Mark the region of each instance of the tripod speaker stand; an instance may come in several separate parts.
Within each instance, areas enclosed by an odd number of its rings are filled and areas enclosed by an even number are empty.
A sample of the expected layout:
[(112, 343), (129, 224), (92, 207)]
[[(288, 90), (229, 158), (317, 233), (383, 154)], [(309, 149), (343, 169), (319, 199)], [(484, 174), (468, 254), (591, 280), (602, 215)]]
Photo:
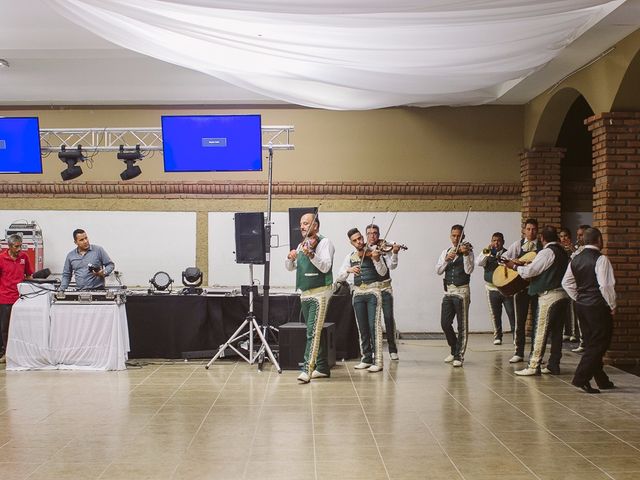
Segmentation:
[[(283, 372), (272, 351), (254, 314), (254, 296), (257, 292), (257, 287), (254, 282), (253, 271), (253, 265), (250, 263), (250, 283), (248, 291), (249, 303), (249, 310), (243, 322), (227, 341), (227, 342), (219, 347), (218, 351), (205, 367), (207, 369), (219, 358), (223, 357), (227, 348), (231, 348), (234, 351), (249, 364), (253, 364), (266, 353), (269, 359), (276, 368), (279, 373)], [(245, 337), (249, 348), (246, 348), (248, 356), (243, 353), (236, 345), (240, 343)], [(254, 347), (256, 334), (261, 346), (256, 350)]]

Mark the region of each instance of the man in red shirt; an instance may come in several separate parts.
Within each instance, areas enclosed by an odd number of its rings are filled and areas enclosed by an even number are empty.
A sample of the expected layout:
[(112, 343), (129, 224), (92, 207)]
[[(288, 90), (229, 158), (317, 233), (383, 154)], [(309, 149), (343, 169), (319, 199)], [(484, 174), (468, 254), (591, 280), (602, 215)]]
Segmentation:
[(0, 363), (5, 363), (5, 354), (8, 343), (8, 332), (12, 306), (18, 300), (19, 296), (17, 285), (26, 278), (30, 279), (33, 272), (28, 257), (22, 250), (22, 238), (18, 235), (10, 235), (7, 240), (8, 244), (8, 249), (0, 254), (0, 329), (2, 340), (2, 349), (0, 352)]

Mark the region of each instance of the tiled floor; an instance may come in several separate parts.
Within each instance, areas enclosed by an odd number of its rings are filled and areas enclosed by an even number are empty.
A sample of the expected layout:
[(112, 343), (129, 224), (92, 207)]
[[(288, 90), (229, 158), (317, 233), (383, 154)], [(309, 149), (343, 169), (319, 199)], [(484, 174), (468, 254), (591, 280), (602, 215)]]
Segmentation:
[(579, 356), (568, 351), (564, 356), (562, 376), (514, 377), (509, 345), (494, 347), (488, 335), (472, 335), (464, 368), (455, 369), (441, 361), (448, 352), (443, 341), (406, 341), (400, 345), (400, 362), (386, 362), (384, 371), (377, 374), (352, 369), (355, 362), (338, 363), (330, 379), (298, 386), (295, 371), (285, 371), (281, 376), (268, 366), (263, 374), (245, 363), (218, 361), (207, 371), (201, 362), (151, 363), (119, 373), (59, 372), (7, 372), (0, 368), (0, 479), (251, 479), (454, 479), (503, 480), (640, 479), (640, 378), (608, 367), (618, 389), (599, 395), (587, 395), (568, 384)]

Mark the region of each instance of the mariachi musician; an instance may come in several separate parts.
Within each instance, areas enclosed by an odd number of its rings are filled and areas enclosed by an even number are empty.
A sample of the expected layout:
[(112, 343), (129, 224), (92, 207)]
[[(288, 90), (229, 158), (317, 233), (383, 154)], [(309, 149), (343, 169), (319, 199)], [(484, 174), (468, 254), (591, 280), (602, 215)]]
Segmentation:
[(511, 332), (514, 332), (515, 326), (515, 319), (514, 302), (513, 297), (504, 296), (493, 283), (493, 274), (498, 266), (499, 259), (507, 252), (504, 246), (504, 235), (500, 232), (495, 232), (492, 236), (490, 245), (481, 252), (476, 262), (476, 265), (484, 268), (484, 277), (489, 309), (494, 331), (493, 345), (501, 345), (503, 336), (502, 321), (502, 315), (503, 305), (510, 325)]
[[(512, 364), (524, 361), (524, 349), (526, 341), (526, 322), (530, 307), (535, 313), (538, 303), (538, 296), (529, 294), (526, 289), (514, 295), (515, 313), (515, 333), (514, 337), (515, 349), (514, 356), (508, 361)], [(543, 247), (542, 243), (538, 240), (538, 223), (536, 219), (530, 218), (525, 221), (523, 232), (523, 238), (511, 244), (504, 256), (508, 259), (514, 260), (522, 257), (529, 252), (540, 252)], [(535, 332), (535, 314), (534, 316), (534, 327), (532, 330), (532, 345)]]
[(298, 248), (290, 251), (285, 262), (285, 268), (290, 271), (296, 270), (296, 289), (301, 291), (300, 299), (302, 312), (306, 325), (306, 345), (302, 370), (297, 380), (303, 384), (309, 383), (311, 379), (328, 378), (330, 374), (327, 356), (326, 346), (320, 341), (328, 303), (332, 290), (333, 279), (332, 270), (334, 247), (329, 239), (319, 234), (320, 223), (317, 214), (308, 213), (301, 216), (300, 223), (300, 231), (304, 238)]
[[(393, 305), (393, 292), (391, 284), (391, 279), (388, 272), (387, 274), (388, 278), (384, 280), (381, 290), (382, 298), (382, 306), (389, 353), (391, 360), (399, 361), (398, 350), (396, 343), (396, 330)], [(387, 244), (385, 240), (380, 238), (380, 233), (378, 225), (372, 223), (366, 227), (367, 246), (370, 250), (385, 249), (386, 254), (381, 257), (382, 263), (383, 261), (389, 270), (394, 270), (398, 265), (398, 254), (401, 248), (407, 250), (407, 246), (396, 244)]]
[[(506, 263), (507, 268), (513, 268), (522, 278), (531, 280), (528, 289), (528, 295), (538, 297), (538, 307), (535, 312), (535, 322), (536, 326), (530, 359), (527, 367), (514, 373), (521, 376), (539, 375), (543, 373), (560, 374), (559, 366), (562, 353), (562, 331), (567, 310), (569, 297), (562, 287), (561, 283), (569, 262), (569, 259), (559, 241), (556, 228), (552, 226), (545, 226), (542, 231), (542, 242), (544, 248), (540, 251), (529, 265), (521, 266), (511, 260)], [(541, 367), (547, 340), (550, 335), (551, 341), (551, 350), (547, 368)]]
[(354, 368), (360, 370), (367, 370), (373, 373), (383, 371), (382, 336), (382, 315), (383, 303), (382, 290), (389, 286), (389, 275), (387, 266), (382, 258), (380, 249), (369, 249), (360, 231), (356, 228), (352, 228), (346, 234), (355, 250), (347, 255), (344, 260), (337, 277), (337, 281), (346, 281), (349, 275), (353, 274), (354, 281), (353, 296), (353, 308), (355, 313), (360, 342), (361, 360)]
[[(443, 280), (445, 290), (441, 307), (441, 325), (452, 353), (444, 359), (444, 363), (451, 363), (455, 367), (462, 367), (468, 339), (468, 316), (470, 300), (470, 290), (469, 286), (470, 276), (474, 268), (474, 257), (472, 246), (464, 241), (464, 226), (456, 224), (451, 227), (450, 238), (452, 246), (444, 250), (441, 254), (436, 265), (436, 274), (445, 276)], [(453, 326), (453, 319), (457, 317), (457, 336)]]

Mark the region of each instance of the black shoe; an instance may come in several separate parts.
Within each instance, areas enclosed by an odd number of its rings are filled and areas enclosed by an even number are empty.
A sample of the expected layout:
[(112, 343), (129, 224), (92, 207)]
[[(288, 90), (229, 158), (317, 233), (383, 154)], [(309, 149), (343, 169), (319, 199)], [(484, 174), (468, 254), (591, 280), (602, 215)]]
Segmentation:
[(606, 390), (615, 389), (616, 387), (613, 382), (607, 382), (607, 383), (600, 385), (598, 385), (599, 389), (604, 390)]
[(588, 381), (582, 384), (577, 384), (572, 382), (573, 385), (579, 388), (585, 392), (591, 394), (597, 394), (601, 393), (600, 390), (593, 388)]

